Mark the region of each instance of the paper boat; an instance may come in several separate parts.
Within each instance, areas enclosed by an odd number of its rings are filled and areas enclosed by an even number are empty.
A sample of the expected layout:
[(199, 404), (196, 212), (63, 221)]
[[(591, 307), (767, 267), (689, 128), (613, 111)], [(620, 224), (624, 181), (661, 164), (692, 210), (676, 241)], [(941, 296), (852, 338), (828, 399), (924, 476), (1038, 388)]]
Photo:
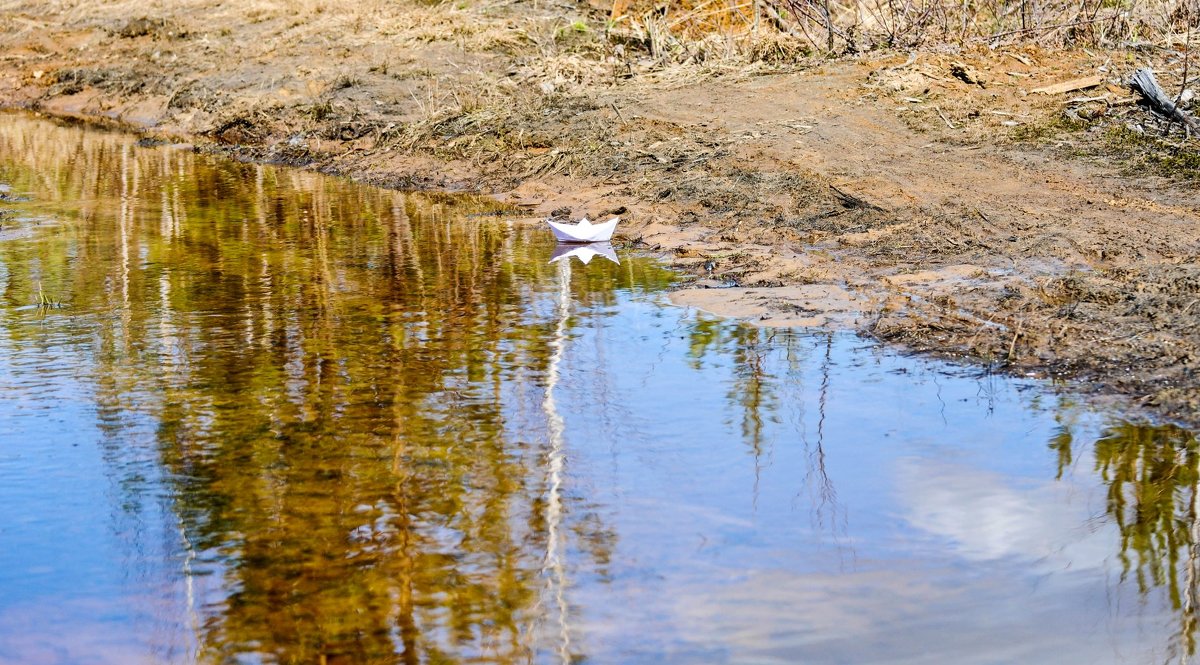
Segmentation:
[(615, 217), (609, 221), (599, 224), (592, 224), (586, 217), (574, 224), (563, 223), (546, 220), (555, 236), (560, 242), (575, 243), (605, 242), (610, 240), (620, 217)]
[(600, 256), (619, 265), (620, 262), (611, 243), (603, 242), (583, 245), (575, 244), (561, 244), (557, 245), (550, 259), (551, 263), (561, 260), (569, 260), (571, 256), (579, 259), (585, 266), (593, 257)]

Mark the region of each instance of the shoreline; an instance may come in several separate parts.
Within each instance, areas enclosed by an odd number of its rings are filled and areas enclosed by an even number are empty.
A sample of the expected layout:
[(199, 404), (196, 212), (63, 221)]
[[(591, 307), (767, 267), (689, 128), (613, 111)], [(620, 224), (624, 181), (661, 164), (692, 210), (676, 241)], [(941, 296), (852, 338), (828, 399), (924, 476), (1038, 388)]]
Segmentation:
[[(751, 62), (683, 66), (631, 62), (629, 79), (611, 74), (622, 62), (594, 33), (536, 32), (558, 24), (553, 9), (462, 10), (393, 7), (375, 28), (334, 34), (318, 23), (295, 23), (283, 10), (243, 22), (238, 9), (222, 9), (227, 30), (202, 33), (181, 8), (157, 18), (164, 27), (128, 37), (116, 9), (94, 16), (45, 16), (37, 29), (10, 27), (0, 40), (0, 106), (129, 131), (241, 159), (297, 166), (387, 188), (483, 193), (532, 217), (622, 215), (617, 241), (658, 256), (694, 281), (671, 300), (760, 325), (827, 327), (852, 330), (900, 348), (1023, 375), (1069, 377), (1087, 391), (1122, 395), (1163, 421), (1200, 425), (1200, 397), (1194, 377), (1200, 349), (1200, 294), (1200, 198), (1187, 183), (1144, 169), (1130, 173), (1131, 154), (1103, 152), (1124, 126), (1139, 121), (1118, 82), (1134, 67), (1123, 52), (1012, 49), (950, 53), (875, 53), (832, 61), (806, 60), (779, 67)], [(1100, 79), (1082, 93), (1049, 95), (1030, 91), (1085, 75)], [(955, 77), (959, 62), (968, 61), (976, 84)]]

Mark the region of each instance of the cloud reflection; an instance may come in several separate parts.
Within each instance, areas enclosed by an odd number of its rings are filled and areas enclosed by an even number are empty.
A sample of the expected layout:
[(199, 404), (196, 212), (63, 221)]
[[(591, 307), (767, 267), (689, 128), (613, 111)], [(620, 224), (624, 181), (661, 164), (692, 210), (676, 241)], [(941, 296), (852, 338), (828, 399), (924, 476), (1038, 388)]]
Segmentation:
[[(926, 565), (911, 560), (907, 565), (843, 574), (799, 574), (782, 570), (757, 571), (702, 598), (682, 594), (674, 604), (679, 634), (696, 636), (693, 642), (680, 646), (678, 662), (780, 663), (881, 663), (900, 664), (955, 663), (959, 665), (997, 663), (1160, 663), (1165, 655), (1158, 646), (1148, 646), (1134, 623), (1109, 626), (1110, 604), (1137, 603), (1133, 598), (1107, 598), (1093, 585), (1080, 585), (1045, 595), (1036, 580), (1024, 579), (1000, 566), (990, 572)], [(1105, 639), (1097, 639), (1096, 626), (1105, 626)], [(1143, 608), (1149, 620), (1155, 608)]]
[[(1101, 568), (1111, 559), (1117, 537), (1115, 527), (1097, 519), (1090, 497), (1080, 493), (1080, 488), (1049, 481), (1018, 487), (1001, 475), (943, 461), (910, 458), (899, 461), (896, 475), (897, 489), (907, 522), (926, 533), (946, 541), (953, 552), (971, 561), (987, 561), (1012, 557), (1035, 562), (1047, 570)], [(1095, 500), (1102, 515), (1103, 496)]]

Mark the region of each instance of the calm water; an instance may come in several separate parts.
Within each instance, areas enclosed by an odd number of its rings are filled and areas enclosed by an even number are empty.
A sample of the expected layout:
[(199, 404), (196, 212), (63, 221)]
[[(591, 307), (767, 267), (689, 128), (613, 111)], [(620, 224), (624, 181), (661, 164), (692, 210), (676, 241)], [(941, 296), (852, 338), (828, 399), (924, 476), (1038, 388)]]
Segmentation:
[(1133, 426), (1041, 387), (893, 354), (850, 336), (762, 331), (665, 305), (661, 295), (672, 276), (644, 257), (549, 263), (555, 248), (548, 232), (483, 214), (487, 204), (469, 199), (385, 192), (296, 171), (231, 163), (167, 147), (139, 148), (128, 137), (0, 115), (0, 195), (0, 237), (0, 663), (559, 663), (1174, 663), (1194, 661), (1200, 564), (1196, 438), (1183, 430)]

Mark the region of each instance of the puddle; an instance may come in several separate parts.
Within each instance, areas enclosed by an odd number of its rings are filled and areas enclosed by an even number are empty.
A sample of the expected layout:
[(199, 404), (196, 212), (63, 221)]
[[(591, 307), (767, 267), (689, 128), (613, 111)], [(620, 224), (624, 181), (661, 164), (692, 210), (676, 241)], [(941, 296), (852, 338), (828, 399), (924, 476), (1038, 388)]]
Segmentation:
[[(665, 302), (672, 274), (636, 254), (565, 256), (547, 232), (486, 215), (482, 200), (379, 191), (308, 173), (228, 162), (169, 148), (138, 148), (129, 137), (8, 115), (0, 129), (0, 190), (30, 200), (4, 203), (20, 220), (44, 220), (0, 244), (0, 663), (378, 662), (1133, 663), (1190, 661), (1195, 651), (1200, 524), (1196, 509), (1198, 442), (1185, 430), (1136, 426), (1030, 383), (896, 355), (850, 336), (743, 326)], [(37, 307), (40, 292), (63, 308)]]

